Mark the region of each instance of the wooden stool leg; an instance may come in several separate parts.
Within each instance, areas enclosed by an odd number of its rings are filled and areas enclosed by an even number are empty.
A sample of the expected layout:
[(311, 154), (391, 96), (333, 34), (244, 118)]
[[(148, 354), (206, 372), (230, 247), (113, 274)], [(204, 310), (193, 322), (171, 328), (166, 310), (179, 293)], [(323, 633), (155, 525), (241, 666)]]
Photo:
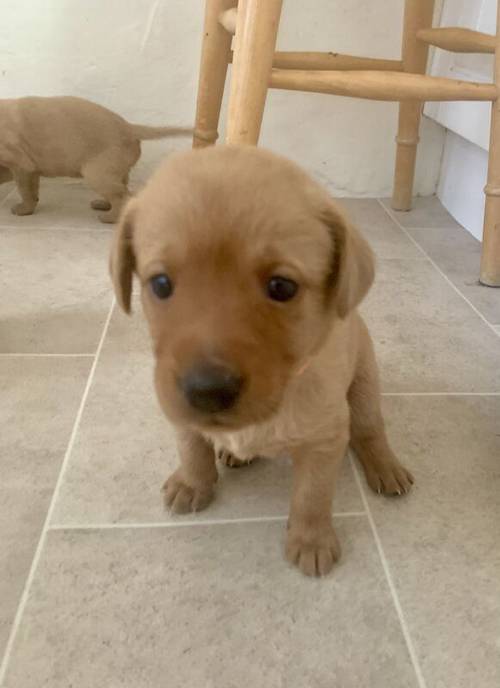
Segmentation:
[[(397, 139), (397, 148), (392, 206), (395, 210), (410, 210), (412, 203), (413, 187), (419, 130), (423, 103), (419, 102), (400, 103), (399, 112), (399, 123)], [(425, 74), (426, 70), (428, 54), (428, 45), (422, 42), (417, 41), (416, 35), (418, 30), (431, 27), (432, 23), (435, 0), (406, 0), (403, 35), (403, 68), (405, 72)]]
[(230, 60), (232, 35), (225, 30), (219, 23), (219, 16), (223, 12), (237, 4), (237, 0), (206, 0), (201, 60), (199, 76), (195, 130), (193, 140), (193, 147), (203, 147), (213, 144), (219, 135), (217, 131), (228, 64)]
[[(492, 105), (491, 129), (489, 155), (488, 178), (485, 189), (486, 199), (480, 281), (483, 285), (500, 287), (500, 100), (496, 100)], [(495, 59), (495, 83), (500, 89), (500, 3), (499, 1), (497, 19), (497, 31)]]
[(282, 0), (240, 0), (239, 4), (236, 30), (226, 142), (233, 144), (245, 144), (256, 145), (258, 141), (273, 59), (282, 3)]

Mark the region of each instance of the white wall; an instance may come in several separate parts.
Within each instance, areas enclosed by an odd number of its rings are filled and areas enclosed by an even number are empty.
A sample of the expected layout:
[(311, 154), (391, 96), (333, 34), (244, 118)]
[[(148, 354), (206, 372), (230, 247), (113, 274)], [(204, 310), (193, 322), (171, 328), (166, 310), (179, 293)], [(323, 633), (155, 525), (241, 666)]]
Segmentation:
[[(115, 110), (130, 120), (145, 123), (191, 123), (194, 115), (204, 1), (200, 0), (0, 0), (0, 97), (15, 97), (31, 94), (43, 95), (74, 94), (92, 99)], [(389, 195), (392, 181), (397, 105), (347, 99), (322, 95), (275, 91), (270, 93), (265, 116), (261, 143), (298, 161), (341, 195)], [(279, 49), (328, 50), (385, 57), (399, 57), (403, 0), (285, 0), (278, 44)], [(422, 127), (416, 188), (419, 194), (433, 194), (437, 184), (443, 140), (442, 128), (426, 119)], [(169, 150), (189, 143), (163, 141), (144, 144), (142, 157), (136, 176), (143, 177)]]

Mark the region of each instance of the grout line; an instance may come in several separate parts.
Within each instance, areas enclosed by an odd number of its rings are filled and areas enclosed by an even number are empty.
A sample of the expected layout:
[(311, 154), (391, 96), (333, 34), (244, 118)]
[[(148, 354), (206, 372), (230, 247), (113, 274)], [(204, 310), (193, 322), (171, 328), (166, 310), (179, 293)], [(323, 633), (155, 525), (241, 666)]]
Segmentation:
[(451, 397), (474, 396), (495, 397), (500, 396), (500, 392), (383, 392), (380, 396), (387, 397)]
[[(454, 230), (453, 226), (440, 225), (436, 227), (412, 226), (411, 229), (413, 231), (432, 233), (436, 229)], [(474, 236), (475, 235), (470, 234), (471, 239), (478, 241)], [(384, 202), (379, 198), (375, 199), (382, 204)], [(459, 225), (462, 229), (466, 229), (463, 226)], [(419, 196), (416, 198), (423, 198), (425, 197)], [(399, 223), (396, 219), (393, 221), (397, 222), (399, 226)], [(390, 209), (386, 209), (390, 212), (393, 211)], [(409, 213), (413, 212), (410, 209)], [(397, 211), (400, 212), (407, 212), (405, 211)], [(470, 233), (466, 230), (465, 230), (468, 234)]]
[(390, 209), (386, 207), (384, 203), (379, 199), (376, 200), (389, 217), (400, 229), (407, 237), (421, 252), (429, 261), (437, 271), (460, 297), (465, 301), (476, 314), (490, 329), (496, 336), (500, 337), (500, 333), (471, 302), (458, 288), (443, 271), (429, 255), (412, 236), (400, 222)]
[(49, 231), (67, 231), (76, 233), (77, 232), (105, 232), (111, 235), (113, 230), (108, 226), (102, 224), (102, 226), (80, 226), (82, 227), (62, 225), (64, 226), (54, 226), (49, 224), (48, 226), (40, 226), (35, 223), (31, 224), (24, 224), (21, 220), (18, 225), (14, 224), (6, 224), (0, 223), (0, 231), (6, 230), (9, 231), (18, 231), (21, 229), (26, 230)]
[[(127, 523), (106, 523), (84, 524), (57, 524), (49, 525), (48, 530), (53, 531), (78, 530), (115, 530), (138, 529), (166, 529), (179, 527), (202, 526), (212, 526), (245, 523), (260, 523), (280, 521), (286, 521), (289, 516), (283, 515), (265, 516), (209, 519), (169, 521), (159, 522)], [(332, 514), (333, 518), (341, 518), (364, 517), (367, 515), (365, 511), (354, 511), (350, 512), (341, 512)]]
[(58, 358), (81, 358), (94, 357), (96, 353), (44, 353), (34, 352), (32, 353), (28, 352), (24, 353), (10, 352), (0, 352), (0, 358), (17, 357), (21, 357)]
[[(406, 262), (412, 263), (416, 262), (421, 263), (429, 260), (427, 257), (422, 255), (417, 257), (393, 256), (385, 256), (377, 254), (374, 245), (370, 244), (375, 255), (377, 265), (380, 261), (387, 262)], [(365, 235), (368, 237), (368, 242), (370, 243), (369, 235)]]
[(115, 302), (113, 297), (107, 316), (92, 366), (90, 370), (75, 419), (70, 437), (62, 463), (38, 543), (17, 609), (15, 617), (11, 628), (0, 669), (0, 686), (4, 684), (7, 668), (15, 639), (26, 605), (31, 587), (40, 559), (54, 509), (59, 493), (65, 471), (71, 454), (92, 382), (114, 308)]
[(223, 525), (233, 523), (244, 523), (282, 521), (286, 520), (286, 516), (266, 516), (262, 517), (250, 517), (238, 519), (225, 519), (189, 520), (162, 522), (122, 523), (73, 524), (68, 525), (60, 524), (54, 524), (48, 528), (52, 531), (60, 531), (83, 530), (91, 531), (98, 530), (118, 530), (159, 529), (167, 529), (179, 527), (188, 527), (201, 525), (206, 526)]
[(419, 688), (426, 688), (426, 684), (407, 624), (404, 615), (403, 611), (392, 576), (390, 569), (370, 508), (358, 471), (351, 454), (349, 454), (349, 459), (356, 483), (357, 483), (361, 497), (372, 532), (391, 595), (410, 657), (416, 676)]

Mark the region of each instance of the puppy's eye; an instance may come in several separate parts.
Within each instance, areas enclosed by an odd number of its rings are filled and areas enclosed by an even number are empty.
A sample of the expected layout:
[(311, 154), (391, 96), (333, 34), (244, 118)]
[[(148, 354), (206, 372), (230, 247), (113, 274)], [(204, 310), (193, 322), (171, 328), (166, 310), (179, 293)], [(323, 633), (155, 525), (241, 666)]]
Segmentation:
[(164, 274), (159, 274), (152, 277), (150, 281), (151, 288), (156, 297), (163, 300), (168, 298), (172, 293), (173, 289), (173, 285), (168, 275)]
[(283, 302), (291, 300), (296, 294), (298, 290), (298, 285), (294, 280), (279, 276), (273, 276), (267, 284), (267, 295), (273, 300)]

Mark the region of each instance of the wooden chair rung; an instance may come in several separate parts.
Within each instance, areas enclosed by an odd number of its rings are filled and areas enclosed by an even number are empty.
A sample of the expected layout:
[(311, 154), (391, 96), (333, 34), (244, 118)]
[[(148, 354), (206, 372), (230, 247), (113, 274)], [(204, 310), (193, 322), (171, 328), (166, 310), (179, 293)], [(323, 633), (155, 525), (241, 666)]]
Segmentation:
[[(206, 7), (195, 132), (193, 145), (202, 146), (215, 142), (228, 61), (233, 63), (225, 143), (257, 145), (268, 88), (321, 93), (374, 100), (399, 102), (399, 116), (392, 207), (400, 211), (411, 210), (422, 103), (426, 101), (492, 101), (492, 114), (483, 244), (480, 283), (500, 287), (500, 0), (497, 4), (497, 36), (459, 27), (433, 28), (436, 0), (401, 0), (404, 10), (401, 60), (367, 58), (328, 52), (276, 52), (276, 39), (283, 0), (205, 0)], [(494, 83), (468, 82), (426, 75), (430, 46), (457, 53), (481, 53), (495, 55)]]
[(432, 28), (422, 29), (417, 32), (417, 40), (448, 51), (458, 53), (482, 53), (495, 54), (496, 37), (492, 35), (464, 28), (452, 27), (447, 28)]
[(315, 71), (272, 69), (269, 87), (280, 89), (315, 92), (352, 97), (386, 101), (495, 101), (498, 96), (497, 87), (493, 84), (461, 81), (425, 75), (383, 71), (378, 72), (372, 71)]
[(328, 71), (335, 70), (345, 71), (350, 70), (379, 71), (403, 71), (403, 64), (401, 60), (385, 59), (353, 56), (331, 52), (286, 52), (276, 52), (273, 59), (273, 67), (281, 69), (310, 70)]

